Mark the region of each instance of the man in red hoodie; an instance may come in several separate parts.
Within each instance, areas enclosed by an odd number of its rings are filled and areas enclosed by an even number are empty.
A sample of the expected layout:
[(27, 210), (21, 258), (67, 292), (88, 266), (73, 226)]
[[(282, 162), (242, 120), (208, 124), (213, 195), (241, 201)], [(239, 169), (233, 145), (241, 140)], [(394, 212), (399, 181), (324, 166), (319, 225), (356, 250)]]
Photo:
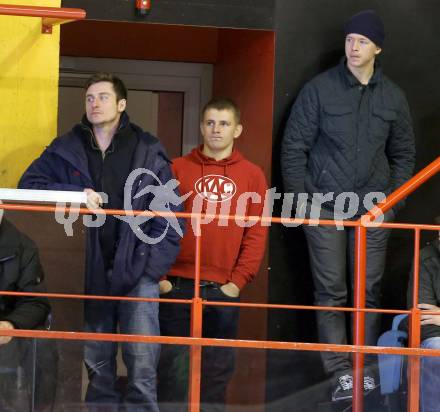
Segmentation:
[[(240, 122), (240, 111), (233, 101), (223, 98), (214, 98), (203, 108), (200, 128), (204, 143), (187, 155), (173, 160), (173, 171), (180, 184), (180, 192), (190, 194), (185, 203), (185, 212), (230, 215), (262, 216), (267, 186), (263, 172), (259, 167), (245, 159), (234, 146), (234, 141), (241, 135), (243, 128)], [(205, 217), (201, 225), (201, 271), (200, 294), (202, 299), (210, 301), (238, 302), (241, 290), (257, 273), (264, 253), (267, 230), (261, 223), (222, 219), (212, 219)], [(158, 395), (162, 411), (186, 411), (188, 386), (188, 347), (163, 344), (158, 374), (159, 378)], [(201, 412), (223, 411), (225, 407), (225, 392), (234, 369), (234, 352), (232, 348), (204, 347), (202, 357)], [(195, 255), (195, 225), (189, 227), (181, 243), (180, 252), (166, 279), (160, 282), (162, 298), (191, 299), (194, 293)], [(236, 338), (239, 313), (238, 307), (220, 306), (205, 306), (203, 314), (203, 337), (232, 339)], [(165, 303), (160, 305), (160, 320), (161, 334), (171, 336), (190, 336), (190, 305)]]

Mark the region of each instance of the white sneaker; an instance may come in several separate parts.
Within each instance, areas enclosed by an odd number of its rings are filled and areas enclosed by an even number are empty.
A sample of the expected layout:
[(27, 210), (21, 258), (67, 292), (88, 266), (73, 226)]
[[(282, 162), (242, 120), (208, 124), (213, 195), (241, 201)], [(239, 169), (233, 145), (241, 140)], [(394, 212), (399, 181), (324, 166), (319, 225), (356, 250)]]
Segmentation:
[(353, 383), (353, 379), (352, 375), (346, 374), (338, 377), (337, 382), (335, 389), (332, 394), (332, 401), (338, 401), (352, 398)]
[(378, 385), (376, 382), (376, 379), (372, 376), (364, 376), (364, 390), (365, 392), (370, 391), (375, 389)]

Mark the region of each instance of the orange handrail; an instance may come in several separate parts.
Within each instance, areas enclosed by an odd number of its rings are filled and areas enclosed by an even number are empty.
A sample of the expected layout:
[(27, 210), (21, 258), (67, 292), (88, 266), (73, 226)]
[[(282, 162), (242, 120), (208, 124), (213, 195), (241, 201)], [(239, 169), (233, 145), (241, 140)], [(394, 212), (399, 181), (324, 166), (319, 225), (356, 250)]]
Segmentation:
[(420, 186), (440, 171), (440, 156), (420, 171), (409, 180), (389, 195), (384, 202), (381, 203), (372, 208), (365, 216), (374, 217), (387, 211), (414, 192)]
[[(355, 227), (356, 239), (354, 308), (344, 308), (292, 305), (255, 304), (249, 303), (229, 304), (218, 302), (205, 302), (199, 297), (198, 282), (200, 275), (200, 236), (196, 236), (195, 293), (192, 300), (178, 300), (133, 298), (147, 300), (170, 301), (177, 303), (190, 303), (192, 308), (191, 338), (178, 337), (138, 336), (72, 332), (65, 332), (2, 330), (0, 335), (21, 336), (33, 336), (64, 339), (86, 339), (143, 342), (154, 342), (170, 344), (182, 344), (191, 346), (190, 412), (198, 412), (200, 407), (200, 367), (202, 346), (226, 346), (262, 349), (276, 349), (354, 352), (354, 377), (353, 412), (363, 412), (362, 374), (364, 353), (383, 353), (421, 356), (437, 356), (439, 351), (420, 349), (420, 312), (417, 308), (417, 298), (419, 267), (420, 230), (440, 230), (439, 225), (427, 225), (383, 223), (379, 227), (389, 229), (410, 229), (415, 231), (414, 254), (414, 302), (411, 311), (399, 310), (369, 309), (365, 307), (366, 255), (366, 231), (368, 227), (377, 227), (373, 221), (380, 212), (384, 213), (440, 171), (440, 156), (388, 197), (386, 201), (375, 207), (359, 220), (338, 222), (348, 227)], [(302, 309), (345, 311), (354, 311), (354, 345), (311, 344), (307, 343), (209, 339), (201, 337), (202, 323), (202, 311), (204, 305), (229, 305), (246, 307)], [(410, 327), (410, 348), (384, 348), (364, 346), (365, 325), (364, 320), (367, 312), (394, 313), (409, 313), (411, 318)], [(154, 215), (165, 216), (169, 215), (197, 220), (199, 226), (200, 219), (207, 216), (200, 214), (113, 210), (91, 211), (85, 208), (72, 207), (70, 211), (76, 211), (82, 214), (99, 213), (125, 215)], [(305, 220), (252, 216), (214, 215), (215, 218), (261, 222), (334, 225), (336, 221), (324, 220)], [(419, 372), (417, 359), (410, 362), (410, 382), (408, 402), (408, 411), (418, 412)], [(45, 206), (0, 204), (0, 209), (37, 211), (42, 212), (57, 211), (56, 206)], [(121, 297), (100, 297), (85, 295), (41, 294), (41, 295), (66, 298), (134, 299)], [(0, 292), (0, 294), (19, 294), (19, 292)]]
[[(358, 226), (356, 230), (355, 280), (354, 297), (356, 311), (354, 317), (354, 345), (361, 346), (365, 343), (365, 314), (359, 310), (365, 307), (366, 263), (366, 229)], [(373, 221), (378, 216), (383, 214), (412, 193), (424, 183), (440, 171), (440, 157), (439, 157), (420, 171), (408, 181), (389, 195), (384, 202), (377, 205), (361, 217), (360, 221), (364, 224), (369, 221)], [(363, 374), (364, 354), (356, 353), (354, 357), (353, 396), (353, 412), (363, 412)], [(409, 392), (408, 401), (408, 409), (412, 412), (417, 412), (419, 403), (419, 359), (411, 359), (410, 364)], [(413, 307), (410, 318), (410, 347), (420, 346), (420, 323), (419, 312), (416, 298), (413, 302)], [(414, 282), (418, 286), (419, 232), (416, 229), (415, 251), (414, 256), (416, 260)], [(417, 297), (416, 289), (413, 296)]]
[[(189, 345), (192, 349), (201, 350), (201, 346), (227, 346), (241, 348), (298, 350), (315, 351), (328, 351), (351, 352), (355, 355), (367, 353), (381, 353), (420, 356), (436, 356), (438, 351), (415, 348), (387, 348), (366, 346), (357, 344), (353, 345), (342, 345), (311, 343), (238, 340), (212, 339), (202, 338), (200, 336), (182, 337), (149, 336), (72, 332), (9, 330), (1, 330), (0, 335), (75, 340), (95, 340), (129, 342), (141, 342)], [(59, 294), (53, 293), (30, 293), (1, 291), (0, 295), (46, 296), (60, 298), (155, 301), (172, 302), (180, 304), (191, 304), (200, 315), (204, 305), (227, 305), (245, 307), (346, 311), (361, 313), (379, 312), (384, 313), (413, 313), (408, 310), (394, 310), (362, 308), (362, 299), (356, 299), (357, 307), (353, 308), (308, 306), (302, 305), (289, 305), (242, 303), (207, 302), (200, 299), (182, 300), (104, 296)], [(200, 404), (200, 367), (192, 364), (193, 372), (191, 376), (191, 412), (198, 412)], [(440, 231), (440, 225), (419, 225), (388, 223), (382, 223), (382, 227), (400, 229), (414, 229), (417, 233), (421, 230)], [(27, 210), (43, 212), (56, 211), (56, 206), (15, 205), (7, 204), (0, 204), (0, 209), (11, 210)], [(365, 228), (359, 220), (355, 222), (342, 222), (346, 226), (355, 226), (358, 231), (358, 255), (362, 257), (362, 238)], [(354, 393), (353, 400), (353, 410), (360, 410), (354, 408), (362, 408), (362, 392)], [(278, 223), (290, 221), (289, 219), (275, 218), (263, 218), (252, 216), (245, 219), (252, 220), (262, 220), (269, 219)], [(194, 327), (201, 331), (202, 325), (202, 317), (198, 315), (193, 318)], [(136, 215), (147, 213), (144, 211), (117, 211), (118, 214), (129, 214)], [(175, 213), (177, 217), (190, 217), (194, 218), (194, 214), (182, 213)], [(335, 225), (335, 221), (312, 221), (324, 225)], [(200, 262), (200, 244), (196, 248), (196, 263)], [(195, 276), (200, 279), (200, 267), (198, 263), (195, 268), (196, 272)], [(417, 258), (419, 243), (416, 238), (414, 254)], [(412, 404), (410, 412), (418, 411), (418, 405)], [(153, 215), (166, 215), (166, 212), (147, 212)], [(87, 209), (79, 209), (81, 214), (92, 213)], [(360, 321), (358, 329), (363, 334), (363, 325)], [(361, 371), (362, 365), (358, 362), (356, 371)], [(359, 279), (357, 289), (362, 281), (362, 275)], [(192, 363), (201, 361), (193, 358)], [(414, 375), (418, 373), (417, 369), (413, 371)], [(200, 236), (195, 241), (200, 243)], [(357, 264), (358, 268), (364, 264)], [(417, 271), (414, 278), (418, 277)], [(415, 271), (419, 266), (415, 265)]]
[(397, 347), (363, 346), (335, 344), (313, 343), (278, 341), (221, 339), (215, 338), (203, 338), (172, 336), (160, 336), (102, 333), (42, 330), (6, 329), (0, 329), (0, 336), (10, 336), (17, 337), (83, 341), (85, 340), (121, 342), (146, 343), (154, 343), (180, 345), (192, 346), (196, 345), (203, 346), (211, 346), (268, 350), (277, 350), (324, 351), (349, 353), (382, 354), (412, 356), (426, 356), (431, 357), (440, 356), (440, 349), (429, 349)]
[(86, 11), (82, 9), (53, 7), (35, 6), (0, 4), (0, 15), (18, 16), (27, 17), (42, 17), (42, 33), (47, 34), (52, 33), (52, 26), (78, 20), (84, 19), (86, 16)]

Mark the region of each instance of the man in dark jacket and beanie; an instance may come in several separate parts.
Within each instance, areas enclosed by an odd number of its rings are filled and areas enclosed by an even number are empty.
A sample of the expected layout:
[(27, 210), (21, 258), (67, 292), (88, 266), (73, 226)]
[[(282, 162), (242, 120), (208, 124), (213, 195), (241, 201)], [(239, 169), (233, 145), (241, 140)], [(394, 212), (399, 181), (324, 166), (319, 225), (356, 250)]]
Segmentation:
[[(107, 73), (99, 73), (92, 76), (85, 85), (85, 105), (86, 113), (81, 122), (65, 135), (55, 139), (39, 158), (32, 163), (19, 182), (20, 188), (37, 189), (83, 191), (87, 193), (88, 207), (94, 209), (102, 206), (109, 209), (148, 210), (153, 200), (155, 205), (163, 204), (163, 211), (181, 211), (180, 200), (174, 190), (176, 185), (167, 184), (172, 178), (169, 162), (164, 149), (157, 139), (130, 122), (125, 110), (127, 102), (127, 91), (121, 79)], [(176, 219), (124, 216), (118, 218), (108, 215), (103, 225), (88, 228), (86, 255), (86, 294), (154, 298), (158, 298), (158, 279), (167, 273), (177, 254), (182, 231)], [(121, 402), (129, 410), (158, 412), (156, 389), (156, 370), (160, 348), (158, 344), (122, 343), (122, 357), (127, 368), (128, 382), (124, 396), (117, 388), (116, 364), (117, 342), (87, 341), (85, 345), (85, 361), (89, 377), (86, 401), (92, 410), (119, 410)], [(85, 305), (85, 328), (87, 332), (111, 333), (159, 335), (158, 302), (86, 300)]]
[[(319, 75), (303, 87), (293, 107), (285, 130), (281, 155), (282, 171), (286, 192), (293, 192), (298, 197), (297, 212), (311, 211), (311, 217), (331, 220), (356, 219), (409, 179), (413, 172), (415, 153), (412, 123), (406, 99), (401, 90), (383, 74), (376, 58), (381, 52), (384, 41), (384, 29), (382, 21), (373, 10), (365, 10), (351, 17), (345, 25), (345, 56), (338, 65)], [(321, 306), (347, 306), (346, 266), (353, 282), (354, 254), (354, 228), (304, 226), (315, 289), (315, 304)], [(369, 229), (367, 233), (367, 274), (366, 306), (373, 309), (379, 306), (380, 285), (384, 267), (389, 230)], [(333, 401), (352, 397), (352, 363), (347, 353), (323, 352), (322, 356), (325, 372), (334, 377)], [(319, 311), (317, 317), (319, 342), (339, 344), (348, 343), (344, 313)], [(380, 318), (375, 314), (367, 314), (366, 319), (366, 345), (376, 344)], [(367, 392), (377, 386), (373, 357), (367, 357), (364, 381), (364, 388)], [(395, 216), (391, 210), (384, 218), (389, 221)]]
[[(420, 252), (419, 278), (418, 309), (437, 312), (439, 314), (421, 314), (421, 348), (440, 350), (440, 231), (437, 238), (425, 246)], [(438, 393), (440, 382), (440, 357), (421, 357), (420, 405), (420, 412), (435, 412), (440, 410)], [(408, 290), (408, 303), (409, 307), (413, 306), (412, 298), (413, 282), (413, 272), (411, 272)], [(435, 220), (436, 225), (440, 225), (440, 215)]]
[[(25, 329), (33, 329), (44, 325), (50, 310), (49, 302), (46, 298), (31, 296), (12, 296), (2, 295), (1, 291), (14, 292), (42, 293), (46, 292), (43, 281), (44, 276), (35, 244), (27, 237), (16, 229), (10, 222), (3, 218), (3, 210), (0, 209), (0, 330)], [(15, 339), (10, 336), (0, 336), (0, 410), (5, 411), (19, 410), (20, 405), (26, 407), (22, 402), (27, 400), (26, 396), (17, 396), (17, 380), (16, 372), (18, 367), (26, 368), (29, 355), (29, 339)]]

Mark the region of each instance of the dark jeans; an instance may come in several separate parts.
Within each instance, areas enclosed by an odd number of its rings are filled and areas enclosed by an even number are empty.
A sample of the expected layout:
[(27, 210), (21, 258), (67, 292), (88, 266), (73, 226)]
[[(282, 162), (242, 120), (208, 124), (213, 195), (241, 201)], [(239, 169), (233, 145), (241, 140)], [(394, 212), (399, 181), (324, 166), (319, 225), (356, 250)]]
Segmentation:
[[(128, 382), (125, 397), (116, 386), (116, 358), (118, 346), (117, 342), (92, 341), (85, 341), (85, 362), (89, 378), (89, 383), (86, 395), (86, 401), (91, 411), (139, 411), (158, 412), (156, 388), (156, 370), (160, 352), (160, 345), (156, 344), (136, 343), (122, 343), (122, 357), (127, 368)], [(110, 301), (92, 301), (88, 300), (85, 304), (85, 330), (89, 332), (104, 333), (116, 333), (146, 335), (159, 335), (158, 302)], [(158, 298), (158, 283), (144, 276), (128, 296), (135, 297)]]
[[(162, 349), (158, 372), (158, 394), (161, 412), (180, 412), (187, 411), (188, 393), (189, 352), (188, 347), (176, 345), (162, 345)], [(225, 347), (202, 347), (201, 399), (201, 412), (219, 412), (225, 410), (225, 398), (227, 385), (232, 375), (234, 367), (234, 349)], [(231, 339), (236, 338), (239, 313), (239, 308), (235, 307), (205, 306), (203, 312), (203, 337)], [(190, 305), (166, 303), (161, 303), (160, 308), (160, 320), (161, 334), (171, 336), (189, 336), (191, 310)], [(191, 279), (177, 278), (169, 278), (173, 285), (172, 291), (160, 297), (180, 299), (191, 299), (194, 294), (194, 283)], [(215, 282), (203, 282), (199, 293), (204, 300), (214, 301), (238, 302), (240, 298), (232, 298), (225, 295), (220, 289), (220, 285)]]
[[(318, 306), (329, 306), (340, 307), (352, 304), (352, 300), (348, 299), (347, 286), (347, 268), (350, 275), (352, 291), (354, 287), (355, 228), (346, 227), (342, 230), (337, 230), (336, 226), (313, 226), (303, 225), (307, 241), (315, 290), (314, 295), (314, 303)], [(370, 228), (367, 232), (366, 302), (366, 308), (378, 308), (380, 304), (381, 282), (385, 265), (387, 243), (390, 233), (390, 229)], [(317, 311), (318, 334), (320, 343), (347, 344), (346, 315), (342, 312)], [(349, 353), (333, 352), (321, 352), (325, 372), (329, 374), (351, 373), (352, 365)], [(380, 327), (380, 314), (365, 314), (365, 345), (376, 345)], [(334, 219), (333, 213), (325, 209), (321, 209), (321, 219)], [(366, 356), (364, 365), (373, 367), (375, 360), (375, 356)], [(391, 221), (395, 217), (392, 211), (385, 215), (385, 221)]]

